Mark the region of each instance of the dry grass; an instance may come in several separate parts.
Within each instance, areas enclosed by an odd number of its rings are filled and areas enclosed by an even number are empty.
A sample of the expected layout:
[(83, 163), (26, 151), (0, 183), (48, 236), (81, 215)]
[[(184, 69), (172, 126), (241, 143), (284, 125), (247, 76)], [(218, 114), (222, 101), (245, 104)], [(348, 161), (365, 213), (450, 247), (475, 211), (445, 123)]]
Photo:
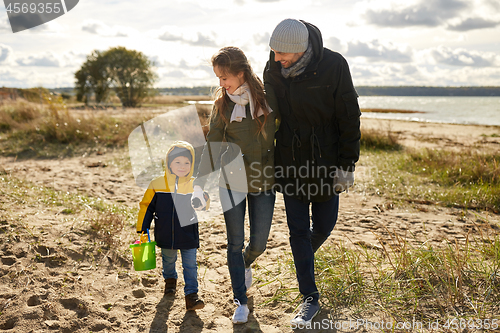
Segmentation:
[(67, 156), (71, 156), (76, 151), (90, 147), (122, 147), (126, 145), (130, 133), (143, 121), (148, 120), (151, 116), (148, 112), (122, 117), (111, 116), (104, 113), (97, 115), (92, 112), (80, 113), (73, 113), (69, 111), (61, 97), (46, 96), (43, 106), (20, 99), (16, 101), (3, 104), (0, 110), (0, 133), (4, 133), (0, 137), (0, 145), (4, 155), (10, 155), (30, 157), (52, 157), (59, 156), (63, 153)]
[(350, 249), (341, 245), (321, 250), (318, 254), (316, 264), (323, 293), (330, 306), (337, 311), (344, 309), (383, 313), (386, 321), (411, 321), (430, 322), (438, 318), (442, 324), (449, 318), (480, 319), (499, 319), (500, 297), (500, 235), (496, 230), (497, 226), (482, 221), (482, 225), (475, 226), (479, 232), (474, 236), (468, 235), (465, 243), (444, 243), (442, 247), (435, 247), (425, 243), (413, 245), (407, 240), (388, 230), (381, 239), (382, 249), (369, 249), (361, 246)]
[(15, 101), (8, 100), (0, 105), (0, 132), (6, 132), (17, 129), (22, 129), (26, 124), (34, 121), (39, 118), (42, 112), (40, 105), (35, 103), (20, 99), (21, 100)]
[(460, 184), (461, 185), (496, 185), (500, 184), (500, 157), (496, 154), (487, 154), (472, 150), (456, 151), (442, 150), (427, 149), (419, 151), (410, 151), (409, 156), (412, 163), (408, 168), (415, 172), (419, 172), (430, 176), (435, 180), (448, 185)]
[(387, 197), (393, 200), (432, 205), (438, 205), (464, 209), (485, 210), (500, 214), (500, 190), (499, 171), (500, 159), (496, 154), (479, 153), (466, 150), (461, 151), (443, 150), (415, 150), (389, 151), (363, 149), (362, 158), (368, 160), (377, 170), (376, 176), (366, 184), (368, 190)]
[(362, 129), (361, 134), (360, 146), (364, 149), (369, 150), (397, 151), (401, 150), (403, 148), (399, 141), (399, 135), (389, 129), (385, 130), (371, 129)]
[(91, 220), (90, 225), (91, 232), (98, 238), (102, 239), (107, 246), (112, 247), (118, 247), (122, 245), (122, 241), (121, 236), (125, 226), (125, 222), (122, 216), (110, 211), (97, 213)]
[[(399, 160), (399, 169), (422, 177), (430, 182), (427, 191), (419, 195), (422, 199), (448, 206), (467, 209), (475, 209), (488, 210), (500, 214), (500, 155), (484, 153), (467, 150), (460, 151), (438, 150), (425, 149), (417, 151), (409, 151), (405, 158)], [(431, 187), (433, 191), (428, 190)]]

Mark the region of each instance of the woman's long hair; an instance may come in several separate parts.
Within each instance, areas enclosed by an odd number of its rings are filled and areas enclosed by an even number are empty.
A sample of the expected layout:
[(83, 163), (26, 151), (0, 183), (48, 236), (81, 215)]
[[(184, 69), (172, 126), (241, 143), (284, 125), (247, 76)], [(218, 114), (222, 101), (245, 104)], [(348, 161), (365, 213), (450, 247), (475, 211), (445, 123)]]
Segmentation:
[[(253, 71), (245, 55), (242, 50), (236, 47), (224, 47), (211, 57), (211, 62), (213, 67), (217, 66), (224, 75), (230, 74), (236, 76), (243, 71), (244, 75), (244, 80), (249, 86), (252, 97), (254, 101), (254, 118), (259, 124), (259, 132), (264, 134), (263, 129), (269, 113), (265, 96), (263, 83)], [(211, 114), (211, 121), (218, 115), (223, 122), (228, 124), (229, 120), (224, 111), (225, 111), (230, 100), (224, 87), (218, 87), (214, 93), (214, 107)], [(264, 114), (264, 121), (261, 121), (257, 115), (259, 109), (262, 109)]]

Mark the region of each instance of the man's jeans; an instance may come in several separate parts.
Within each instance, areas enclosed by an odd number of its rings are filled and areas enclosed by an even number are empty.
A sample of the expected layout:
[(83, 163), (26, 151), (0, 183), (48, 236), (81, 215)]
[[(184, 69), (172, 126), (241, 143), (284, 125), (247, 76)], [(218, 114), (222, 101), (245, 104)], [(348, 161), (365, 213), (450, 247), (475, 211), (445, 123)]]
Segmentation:
[(312, 227), (310, 222), (309, 207), (310, 203), (305, 203), (290, 196), (284, 195), (284, 199), (287, 219), (290, 235), (290, 243), (292, 251), (300, 293), (305, 297), (311, 295), (316, 300), (320, 297), (315, 283), (314, 266), (314, 254), (329, 236), (337, 221), (339, 204), (339, 197), (337, 194), (331, 199), (325, 202), (312, 202)]
[[(220, 188), (220, 197), (221, 203), (224, 213), (228, 242), (227, 255), (228, 267), (231, 279), (234, 297), (242, 304), (247, 304), (248, 300), (246, 295), (245, 276), (245, 268), (248, 268), (255, 260), (260, 255), (265, 251), (268, 238), (271, 226), (275, 201), (275, 194), (271, 191), (247, 194)], [(249, 242), (243, 251), (245, 237), (244, 232), (245, 213), (248, 200), (248, 211), (250, 227), (250, 233)], [(230, 197), (231, 195), (235, 202), (240, 202), (232, 208)]]
[[(194, 249), (184, 249), (180, 250), (182, 259), (183, 273), (185, 285), (184, 290), (185, 295), (187, 295), (198, 292), (197, 269), (197, 263), (196, 259), (197, 249), (193, 248)], [(161, 249), (163, 268), (162, 272), (164, 279), (173, 278), (177, 279), (178, 277), (175, 266), (177, 257), (177, 249)]]

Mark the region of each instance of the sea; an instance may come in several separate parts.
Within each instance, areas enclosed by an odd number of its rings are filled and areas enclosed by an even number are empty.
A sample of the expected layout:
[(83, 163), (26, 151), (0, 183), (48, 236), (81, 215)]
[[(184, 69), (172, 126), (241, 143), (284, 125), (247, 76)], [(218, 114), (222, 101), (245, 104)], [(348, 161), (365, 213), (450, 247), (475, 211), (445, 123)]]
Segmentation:
[[(476, 97), (454, 96), (446, 97), (424, 96), (360, 96), (358, 100), (360, 108), (385, 109), (389, 109), (419, 111), (419, 113), (391, 113), (363, 112), (361, 117), (369, 118), (388, 119), (396, 119), (410, 121), (461, 124), (490, 125), (500, 126), (500, 97)], [(204, 103), (211, 104), (211, 101), (201, 102), (192, 101), (188, 103)]]
[(423, 113), (385, 113), (363, 112), (362, 117), (370, 118), (389, 119), (395, 119), (422, 122), (430, 122), (460, 124), (493, 125), (500, 126), (500, 97), (471, 97), (459, 96), (445, 97), (423, 96), (360, 96), (358, 100), (360, 108), (371, 108), (390, 109), (419, 111)]

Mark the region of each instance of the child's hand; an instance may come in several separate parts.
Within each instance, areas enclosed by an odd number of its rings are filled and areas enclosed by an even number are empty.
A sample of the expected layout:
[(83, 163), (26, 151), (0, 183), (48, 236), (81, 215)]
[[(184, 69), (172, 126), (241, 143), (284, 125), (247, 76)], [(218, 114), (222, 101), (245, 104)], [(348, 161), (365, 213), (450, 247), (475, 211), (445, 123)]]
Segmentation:
[(194, 186), (194, 190), (193, 192), (191, 204), (195, 210), (202, 210), (206, 208), (208, 198), (208, 194), (205, 192), (203, 190), (200, 186)]

